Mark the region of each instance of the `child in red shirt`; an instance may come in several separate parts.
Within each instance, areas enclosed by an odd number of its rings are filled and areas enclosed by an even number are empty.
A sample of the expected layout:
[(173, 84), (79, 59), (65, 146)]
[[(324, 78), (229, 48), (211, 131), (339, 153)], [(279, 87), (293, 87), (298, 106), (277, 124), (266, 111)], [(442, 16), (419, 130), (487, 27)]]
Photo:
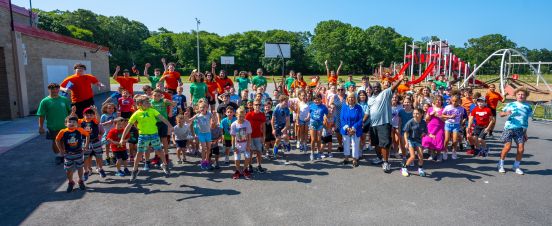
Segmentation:
[[(127, 167), (127, 163), (128, 155), (127, 150), (126, 143), (130, 137), (130, 134), (127, 134), (123, 140), (123, 143), (120, 143), (123, 132), (127, 124), (128, 120), (122, 117), (119, 117), (114, 120), (116, 124), (116, 127), (110, 130), (107, 136), (107, 140), (109, 143), (114, 156), (116, 160), (116, 164), (115, 165), (117, 170), (116, 175), (123, 177), (126, 175), (130, 175), (130, 172)], [(124, 166), (124, 171), (120, 170), (121, 164)]]
[[(488, 153), (487, 146), (485, 140), (486, 136), (490, 133), (493, 126), (495, 122), (495, 118), (492, 113), (490, 108), (485, 106), (485, 98), (480, 97), (476, 99), (477, 106), (471, 112), (469, 118), (468, 126), (473, 127), (473, 131), (471, 135), (476, 147), (476, 154), (478, 151), (480, 156), (487, 157)], [(475, 123), (473, 123), (474, 121), (475, 118)]]
[[(267, 170), (261, 167), (262, 157), (263, 145), (265, 138), (265, 126), (266, 118), (265, 114), (261, 110), (261, 101), (258, 100), (253, 103), (253, 111), (248, 112), (245, 117), (246, 120), (250, 122), (252, 128), (251, 139), (251, 152), (256, 154), (257, 164), (257, 171), (263, 173)], [(253, 155), (252, 153), (250, 156), (250, 162), (252, 161)], [(250, 163), (249, 167), (250, 167), (249, 171), (252, 171), (252, 167)]]
[(129, 119), (132, 114), (134, 111), (134, 101), (131, 94), (126, 90), (123, 90), (122, 93), (122, 97), (118, 99), (118, 105), (120, 113), (120, 115), (122, 118)]

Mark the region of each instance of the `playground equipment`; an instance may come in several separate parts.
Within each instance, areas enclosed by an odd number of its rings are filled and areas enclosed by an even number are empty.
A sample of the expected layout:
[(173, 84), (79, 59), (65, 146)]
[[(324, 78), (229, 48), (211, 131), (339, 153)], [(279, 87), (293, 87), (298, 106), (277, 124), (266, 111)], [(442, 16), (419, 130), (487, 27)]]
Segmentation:
[[(471, 79), (472, 81), (476, 77), (477, 71), (494, 57), (499, 57), (501, 58), (499, 75), (498, 78), (486, 82), (489, 83), (500, 80), (500, 91), (502, 95), (509, 92), (518, 87), (524, 86), (533, 92), (545, 94), (549, 94), (552, 90), (551, 88), (543, 77), (540, 71), (540, 63), (538, 69), (534, 67), (534, 63), (529, 62), (525, 56), (515, 49), (500, 49), (490, 55), (465, 78), (459, 87), (464, 87), (468, 85)], [(513, 73), (513, 66), (519, 64), (528, 64), (533, 75), (537, 78), (537, 87), (540, 80), (545, 84), (547, 91), (544, 91), (526, 82), (519, 80), (517, 75)], [(544, 64), (548, 64), (550, 62), (544, 62)]]

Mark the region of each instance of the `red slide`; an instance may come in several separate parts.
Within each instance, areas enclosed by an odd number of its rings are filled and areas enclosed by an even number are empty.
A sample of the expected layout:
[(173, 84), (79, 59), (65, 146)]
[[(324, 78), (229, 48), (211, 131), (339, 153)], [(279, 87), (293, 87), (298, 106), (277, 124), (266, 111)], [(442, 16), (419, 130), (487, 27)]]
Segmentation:
[(422, 81), (432, 72), (435, 65), (435, 62), (432, 62), (425, 70), (421, 76), (416, 79), (412, 81), (407, 82), (407, 85), (413, 85), (421, 82)]
[(394, 81), (398, 79), (400, 75), (402, 75), (406, 70), (410, 64), (410, 62), (406, 62), (400, 70), (398, 74), (397, 74), (391, 79)]

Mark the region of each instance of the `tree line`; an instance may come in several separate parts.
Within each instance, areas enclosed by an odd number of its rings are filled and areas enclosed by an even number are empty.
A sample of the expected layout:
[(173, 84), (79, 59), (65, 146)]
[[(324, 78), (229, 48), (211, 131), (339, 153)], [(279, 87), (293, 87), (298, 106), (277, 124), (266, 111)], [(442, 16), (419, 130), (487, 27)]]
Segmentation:
[[(227, 65), (228, 70), (253, 70), (264, 67), (268, 74), (280, 74), (282, 60), (264, 58), (264, 42), (290, 42), (292, 58), (285, 61), (285, 67), (306, 74), (321, 74), (325, 72), (324, 61), (329, 60), (331, 67), (336, 67), (342, 59), (344, 74), (370, 74), (381, 64), (386, 66), (403, 61), (404, 43), (412, 43), (413, 38), (401, 35), (393, 27), (373, 26), (365, 29), (335, 20), (320, 21), (314, 29), (314, 34), (308, 31), (296, 32), (282, 30), (252, 31), (231, 34), (224, 36), (204, 31), (199, 31), (201, 63), (201, 70), (209, 69), (212, 61), (219, 61), (220, 56), (235, 56), (235, 65)], [(162, 67), (159, 58), (164, 57), (169, 61), (175, 62), (180, 70), (186, 73), (197, 67), (196, 46), (196, 31), (175, 33), (162, 27), (155, 31), (151, 31), (141, 22), (128, 19), (122, 16), (105, 16), (83, 9), (72, 11), (45, 11), (34, 9), (39, 16), (38, 28), (40, 28), (111, 48), (110, 69), (118, 65), (130, 68), (133, 64), (140, 65), (150, 62), (156, 67)], [(520, 46), (502, 34), (490, 34), (481, 37), (468, 39), (464, 46), (452, 46), (452, 52), (464, 60), (473, 63), (481, 63), (488, 55), (501, 48), (515, 48), (527, 55), (530, 61), (552, 61), (552, 51), (547, 49), (530, 49)], [(439, 40), (439, 36), (423, 37), (414, 43), (423, 45), (427, 40)], [(483, 68), (482, 73), (496, 73), (497, 67)], [(528, 73), (528, 67), (519, 67), (519, 73)], [(549, 72), (550, 67), (543, 67), (542, 71)]]

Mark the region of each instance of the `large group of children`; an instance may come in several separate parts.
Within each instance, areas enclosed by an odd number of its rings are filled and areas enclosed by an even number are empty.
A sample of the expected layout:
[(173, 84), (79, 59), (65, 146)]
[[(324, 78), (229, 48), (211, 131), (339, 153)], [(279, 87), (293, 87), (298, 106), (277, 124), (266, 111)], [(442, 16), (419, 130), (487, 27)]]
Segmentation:
[[(85, 109), (80, 120), (74, 112), (66, 119), (66, 128), (57, 134), (56, 141), (62, 151), (70, 183), (68, 191), (72, 190), (72, 171), (77, 168), (82, 188), (92, 172), (92, 158), (95, 159), (96, 170), (101, 177), (107, 177), (102, 165), (114, 164), (116, 176), (129, 176), (133, 182), (140, 172), (139, 164), (144, 172), (157, 165), (169, 177), (172, 163), (168, 148), (175, 146), (176, 164), (191, 164), (186, 156), (198, 156), (201, 160), (197, 164), (204, 170), (215, 170), (230, 163), (230, 155), (234, 159), (233, 179), (251, 179), (254, 172), (263, 173), (268, 169), (262, 167), (263, 158), (289, 165), (288, 153), (296, 148), (309, 156), (311, 161), (334, 157), (335, 152), (343, 152), (343, 163), (357, 167), (363, 155), (376, 146), (376, 157), (370, 160), (373, 165), (381, 164), (384, 171), (389, 172), (388, 155), (401, 159), (401, 175), (410, 176), (408, 169), (417, 162), (419, 176), (425, 176), (423, 161), (444, 161), (458, 158), (458, 153), (465, 151), (466, 155), (487, 157), (489, 149), (484, 140), (493, 134), (498, 103), (505, 100), (491, 83), (486, 93), (473, 93), (470, 88), (455, 90), (443, 76), (438, 76), (425, 87), (415, 88), (401, 83), (402, 76), (394, 81), (386, 77), (371, 83), (369, 77), (363, 76), (358, 86), (351, 75), (345, 83), (338, 78), (341, 66), (335, 71), (331, 71), (326, 64), (328, 83), (323, 85), (318, 75), (307, 82), (300, 73), (290, 72), (288, 76), (279, 80), (273, 79), (275, 89), (272, 95), (264, 92), (270, 83), (259, 68), (253, 77), (251, 72), (235, 71), (232, 80), (222, 69), (217, 75), (215, 62), (211, 70), (204, 73), (194, 70), (189, 77), (190, 85), (189, 93), (184, 94), (183, 82), (173, 63), (166, 64), (163, 58), (164, 69), (154, 69), (154, 75), (147, 74), (151, 64), (146, 64), (143, 74), (151, 83), (142, 87), (143, 94), (135, 94), (132, 85), (140, 81), (140, 75), (130, 77), (130, 71), (126, 70), (120, 76), (118, 66), (113, 76), (120, 86), (102, 105), (99, 112), (94, 106)], [(518, 145), (518, 153), (512, 170), (523, 175), (520, 165), (527, 135), (528, 120), (532, 109), (526, 102), (527, 90), (519, 89), (514, 92), (516, 100), (506, 104), (497, 115), (507, 118), (500, 140), (506, 143), (499, 157), (498, 172), (505, 173), (504, 160), (514, 140)], [(385, 118), (388, 113), (390, 118), (388, 134), (375, 122)], [(238, 83), (236, 95), (234, 83)], [(135, 67), (132, 72), (139, 74)]]

